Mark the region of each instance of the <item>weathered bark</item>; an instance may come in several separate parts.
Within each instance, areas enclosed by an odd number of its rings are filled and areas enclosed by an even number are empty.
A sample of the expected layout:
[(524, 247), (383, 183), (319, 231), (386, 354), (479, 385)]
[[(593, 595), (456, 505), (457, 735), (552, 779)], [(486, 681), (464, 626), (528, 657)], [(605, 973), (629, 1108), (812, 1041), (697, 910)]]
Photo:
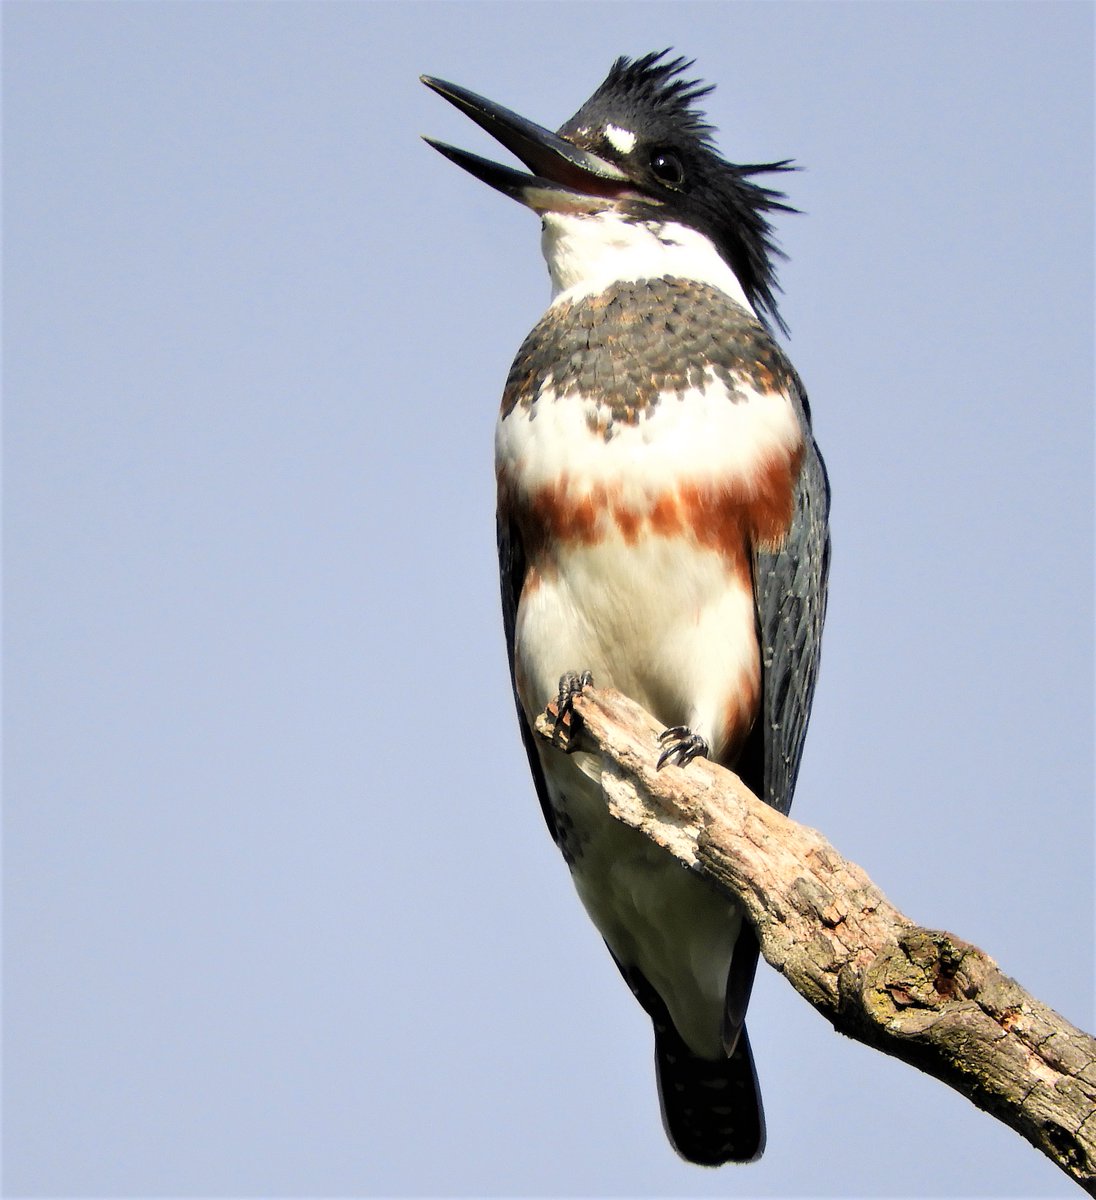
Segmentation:
[(581, 767), (601, 784), (610, 812), (740, 899), (757, 931), (763, 956), (842, 1033), (899, 1058), (936, 1077), (1020, 1133), (1088, 1191), (1096, 1196), (1096, 1041), (1029, 994), (977, 948), (948, 933), (921, 928), (893, 907), (860, 867), (844, 859), (818, 832), (796, 823), (762, 803), (731, 773), (704, 760), (656, 771), (659, 724), (636, 704), (614, 691), (589, 688), (574, 700), (575, 720), (566, 719), (556, 729), (554, 708), (537, 721), (537, 732), (580, 756)]

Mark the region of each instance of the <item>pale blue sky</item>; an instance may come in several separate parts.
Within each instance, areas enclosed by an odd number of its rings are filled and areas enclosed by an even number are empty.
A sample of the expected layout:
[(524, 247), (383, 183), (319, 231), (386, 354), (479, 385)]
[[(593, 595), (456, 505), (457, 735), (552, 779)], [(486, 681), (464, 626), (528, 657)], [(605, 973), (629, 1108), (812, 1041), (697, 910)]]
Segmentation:
[(1086, 4), (5, 4), (3, 9), (5, 520), (4, 1184), (6, 1195), (1074, 1195), (1074, 1187), (1024, 1142), (936, 1082), (836, 1035), (779, 977), (762, 967), (749, 1020), (770, 1126), (763, 1162), (710, 1174), (677, 1161), (659, 1127), (648, 1024), (615, 973), (542, 826), (510, 705), (494, 566), (492, 427), (509, 360), (549, 297), (534, 217), (447, 164), (417, 139), (424, 132), (493, 155), (490, 140), (416, 81), (421, 71), (456, 80), (552, 127), (574, 112), (617, 55), (674, 45), (716, 89), (707, 108), (729, 158), (802, 162), (786, 188), (805, 215), (780, 219), (789, 351), (808, 388), (834, 487), (831, 603), (819, 690), (794, 815), (823, 830), (912, 917), (977, 942), (1032, 991), (1080, 1025), (1093, 1028), (1093, 8)]

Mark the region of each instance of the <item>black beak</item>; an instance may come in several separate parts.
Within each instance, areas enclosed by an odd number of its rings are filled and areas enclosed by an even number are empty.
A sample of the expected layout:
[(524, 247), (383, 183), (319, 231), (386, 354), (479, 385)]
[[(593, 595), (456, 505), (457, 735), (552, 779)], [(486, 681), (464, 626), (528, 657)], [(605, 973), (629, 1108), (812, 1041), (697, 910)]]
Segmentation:
[(428, 137), (424, 141), (482, 181), (538, 212), (594, 212), (614, 207), (617, 200), (637, 197), (628, 178), (615, 164), (583, 150), (558, 135), (462, 87), (424, 75), (421, 82), (454, 105), (494, 137), (534, 173), (526, 174)]

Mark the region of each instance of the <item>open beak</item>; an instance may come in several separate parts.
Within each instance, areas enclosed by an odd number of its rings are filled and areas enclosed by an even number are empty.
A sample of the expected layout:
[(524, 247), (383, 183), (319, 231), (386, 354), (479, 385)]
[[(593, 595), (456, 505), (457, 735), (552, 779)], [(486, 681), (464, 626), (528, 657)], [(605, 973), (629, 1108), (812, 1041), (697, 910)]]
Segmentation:
[(639, 198), (627, 176), (614, 164), (582, 149), (556, 134), (460, 86), (423, 75), (420, 80), (467, 115), (516, 156), (533, 174), (526, 174), (428, 137), (423, 140), (480, 180), (540, 213), (549, 212), (595, 212), (614, 207), (618, 200)]

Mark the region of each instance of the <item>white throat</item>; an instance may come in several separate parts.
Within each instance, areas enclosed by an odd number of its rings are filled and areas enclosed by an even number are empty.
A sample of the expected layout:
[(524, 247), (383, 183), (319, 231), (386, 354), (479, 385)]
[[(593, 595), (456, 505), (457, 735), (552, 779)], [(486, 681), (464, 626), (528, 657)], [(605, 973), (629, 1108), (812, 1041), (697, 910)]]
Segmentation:
[(748, 311), (754, 313), (736, 276), (705, 234), (676, 222), (636, 222), (609, 210), (594, 214), (545, 213), (542, 224), (542, 249), (552, 279), (554, 304), (600, 293), (618, 281), (631, 281), (668, 275), (704, 282), (720, 289)]

